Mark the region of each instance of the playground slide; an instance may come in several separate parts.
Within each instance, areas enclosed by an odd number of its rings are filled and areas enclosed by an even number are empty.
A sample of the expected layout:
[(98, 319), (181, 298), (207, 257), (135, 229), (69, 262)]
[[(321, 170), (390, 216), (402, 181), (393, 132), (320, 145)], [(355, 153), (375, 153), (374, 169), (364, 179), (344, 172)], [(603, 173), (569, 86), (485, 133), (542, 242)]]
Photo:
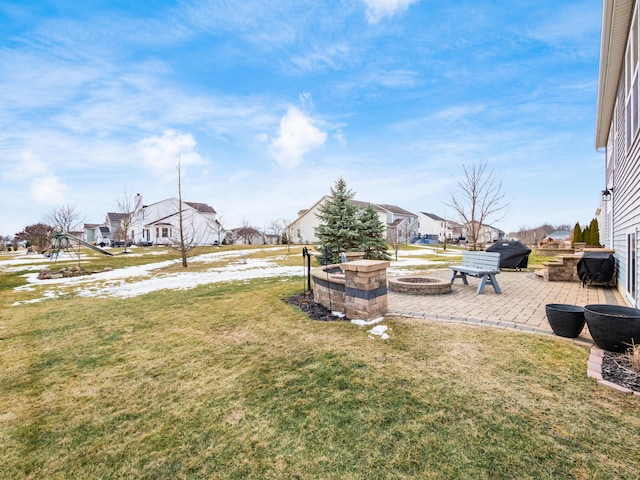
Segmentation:
[(77, 238), (69, 234), (64, 233), (59, 235), (60, 236), (67, 239), (71, 242), (76, 242), (79, 244), (99, 252), (105, 255), (112, 256), (114, 255), (112, 253), (97, 246), (84, 241)]

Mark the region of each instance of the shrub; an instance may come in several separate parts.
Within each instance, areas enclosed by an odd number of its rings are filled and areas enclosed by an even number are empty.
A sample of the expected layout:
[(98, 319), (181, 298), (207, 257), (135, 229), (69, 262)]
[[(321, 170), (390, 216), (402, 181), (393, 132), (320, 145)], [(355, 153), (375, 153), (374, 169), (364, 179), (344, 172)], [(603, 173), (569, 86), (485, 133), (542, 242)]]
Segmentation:
[(626, 354), (624, 354), (629, 366), (629, 368), (635, 372), (640, 374), (640, 344), (633, 344), (632, 346)]
[(579, 222), (576, 222), (573, 233), (573, 243), (580, 242), (584, 242), (583, 234), (581, 226), (580, 226)]

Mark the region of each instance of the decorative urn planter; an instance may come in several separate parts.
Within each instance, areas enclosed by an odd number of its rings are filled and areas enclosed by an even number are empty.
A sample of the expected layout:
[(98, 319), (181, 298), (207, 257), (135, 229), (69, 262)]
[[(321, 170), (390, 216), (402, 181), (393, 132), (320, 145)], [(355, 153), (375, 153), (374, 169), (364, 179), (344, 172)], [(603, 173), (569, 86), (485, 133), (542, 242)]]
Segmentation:
[(584, 311), (585, 319), (592, 338), (596, 345), (605, 350), (621, 353), (624, 353), (633, 344), (640, 344), (640, 309), (623, 306), (602, 304), (586, 305)]
[(545, 308), (547, 319), (554, 333), (559, 336), (571, 338), (574, 338), (579, 336), (585, 324), (584, 308), (579, 306), (566, 304), (547, 304)]

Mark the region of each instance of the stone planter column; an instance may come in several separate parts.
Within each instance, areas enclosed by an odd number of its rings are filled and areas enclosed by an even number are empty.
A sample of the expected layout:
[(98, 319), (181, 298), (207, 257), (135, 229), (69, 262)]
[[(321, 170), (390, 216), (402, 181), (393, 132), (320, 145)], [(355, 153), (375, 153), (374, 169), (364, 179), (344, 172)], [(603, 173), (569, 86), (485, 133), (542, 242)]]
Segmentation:
[(388, 308), (387, 299), (387, 280), (386, 271), (390, 261), (364, 260), (357, 260), (341, 264), (341, 267), (345, 274), (345, 302), (346, 316), (351, 319), (371, 320), (386, 314)]

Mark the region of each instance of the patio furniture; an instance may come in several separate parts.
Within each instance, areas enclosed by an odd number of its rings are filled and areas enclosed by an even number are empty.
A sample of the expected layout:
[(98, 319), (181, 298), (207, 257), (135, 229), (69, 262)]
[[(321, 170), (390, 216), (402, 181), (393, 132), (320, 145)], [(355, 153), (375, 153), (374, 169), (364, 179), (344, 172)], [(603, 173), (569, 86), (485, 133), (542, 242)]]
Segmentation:
[(528, 257), (532, 250), (519, 241), (500, 241), (495, 243), (486, 249), (487, 252), (498, 252), (501, 254), (499, 267), (502, 269), (506, 268), (520, 270), (527, 267), (528, 263)]
[(599, 283), (609, 286), (615, 272), (615, 258), (613, 254), (606, 252), (585, 252), (577, 264), (577, 270), (578, 276), (581, 281), (583, 288), (586, 284)]
[(468, 286), (467, 275), (480, 278), (480, 282), (478, 286), (477, 293), (482, 294), (487, 281), (492, 285), (497, 294), (501, 293), (496, 277), (500, 272), (499, 266), (501, 254), (497, 252), (489, 252), (465, 251), (464, 250), (462, 264), (448, 267), (453, 271), (451, 279), (453, 285), (455, 278), (461, 278), (464, 284)]

